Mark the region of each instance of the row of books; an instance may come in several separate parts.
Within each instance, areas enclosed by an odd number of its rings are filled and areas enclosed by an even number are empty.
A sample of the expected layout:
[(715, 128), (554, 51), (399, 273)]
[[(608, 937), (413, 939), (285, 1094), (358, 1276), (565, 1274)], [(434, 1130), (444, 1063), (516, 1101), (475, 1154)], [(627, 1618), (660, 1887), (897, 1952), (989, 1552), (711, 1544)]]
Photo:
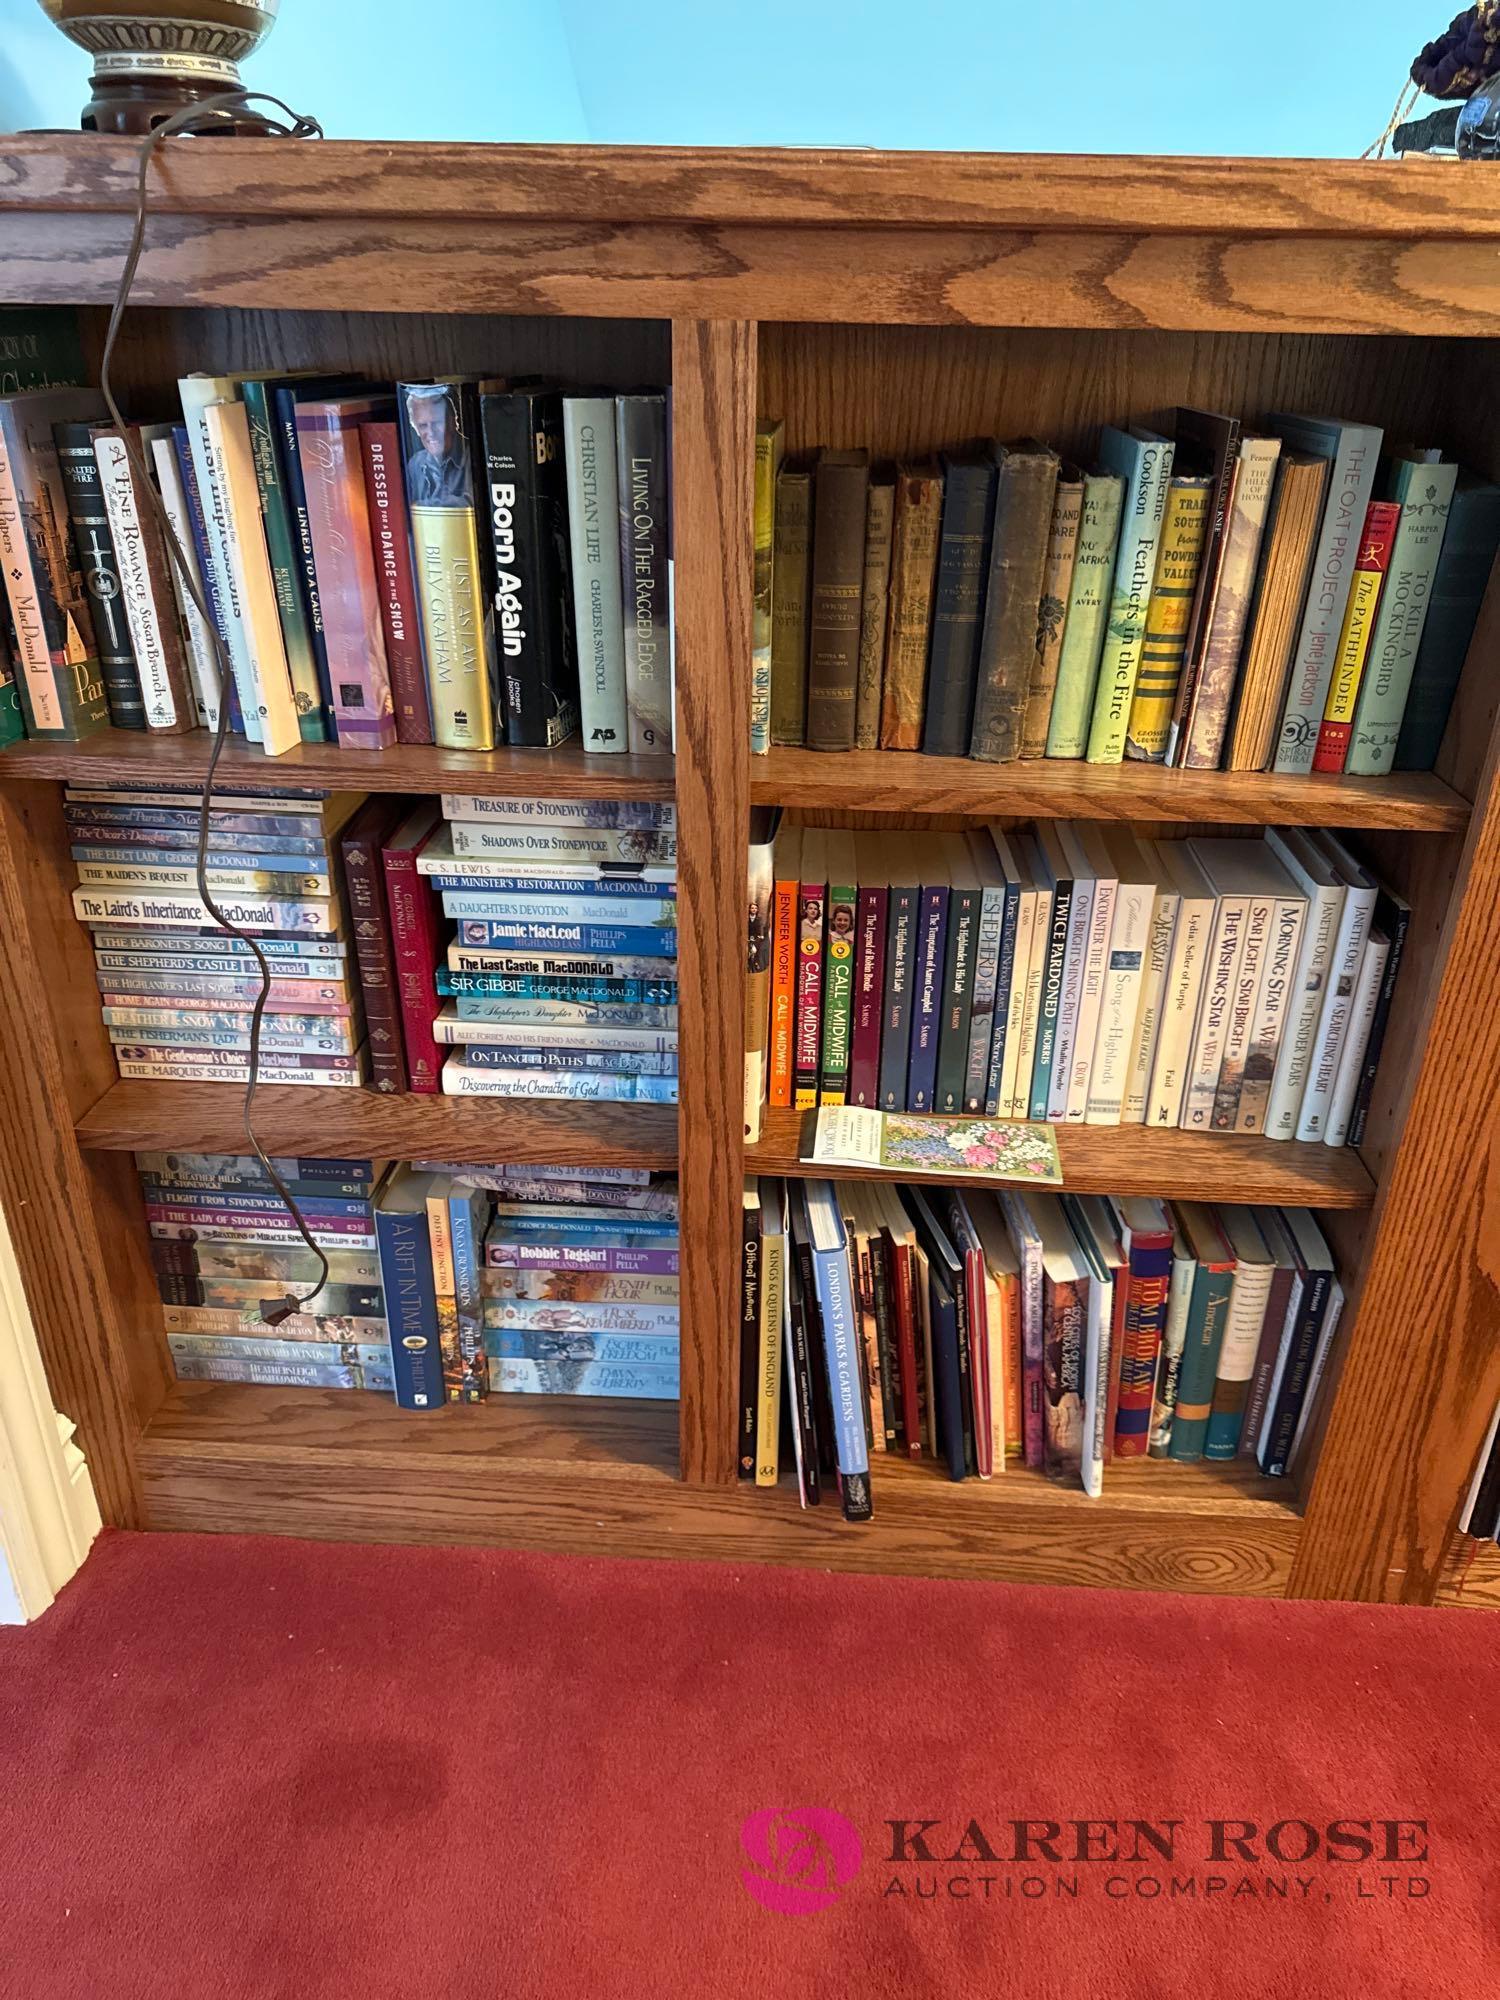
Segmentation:
[[(198, 892), (196, 863), (201, 795), (190, 790), (73, 786), (65, 792), (64, 813), (79, 883), (73, 894), (74, 913), (91, 933), (104, 1022), (122, 1078), (243, 1083), (248, 1080), (252, 1014), (261, 992), (261, 970), (248, 944), (224, 933)], [(358, 794), (291, 792), (221, 794), (210, 816), (206, 873), (210, 894), (229, 920), (255, 935), (273, 974), (260, 1034), (259, 1077), (269, 1084), (356, 1088), (368, 1078), (378, 1019), (368, 1033), (364, 993), (350, 942), (340, 851), (365, 823)]]
[(1110, 1461), (1148, 1455), (1187, 1462), (1253, 1459), (1265, 1476), (1282, 1477), (1297, 1465), (1344, 1296), (1326, 1243), (1309, 1211), (1160, 1201), (862, 1182), (759, 1180), (745, 1184), (738, 1450), (740, 1477), (770, 1487), (792, 1465), (803, 1506), (816, 1505), (833, 1479), (847, 1519), (871, 1517), (873, 1469), (885, 1455), (939, 1460), (954, 1481), (1026, 1465), (1098, 1498)]
[[(305, 1295), (321, 1271), (274, 1186), (252, 1156), (142, 1154), (137, 1157), (170, 1353), (179, 1379), (382, 1391), (413, 1411), (481, 1400), (492, 1392), (676, 1398), (678, 1385), (677, 1195), (675, 1181), (640, 1170), (419, 1162), (412, 1165), (314, 1157), (274, 1162), (328, 1261), (328, 1280), (315, 1295)], [(263, 1317), (290, 1289), (306, 1306), (270, 1326)]]
[(1042, 821), (1033, 830), (889, 835), (824, 829), (768, 814), (752, 830), (746, 1078), (746, 1135), (757, 1138), (763, 1109), (847, 1103), (880, 1110), (1254, 1134), (1342, 1145), (1363, 1137), (1410, 918), (1409, 905), (1381, 885), (1332, 834), (1285, 828), (1254, 838), (1140, 839), (1117, 827)]
[(1385, 773), (1433, 766), (1500, 538), (1500, 488), (1444, 462), (1437, 448), (1388, 444), (1378, 427), (1329, 418), (1272, 413), (1256, 435), (1229, 414), (1178, 407), (1153, 428), (1104, 426), (1087, 472), (1038, 442), (982, 444), (919, 463), (874, 468), (864, 449), (782, 460), (782, 425), (768, 422), (757, 432), (752, 750), (788, 743), (829, 751), (881, 747), (1002, 762), (1023, 758), (1138, 759), (1208, 769)]
[(449, 941), (438, 953), (431, 1032), (442, 1053), (441, 1088), (447, 1094), (676, 1103), (678, 1096), (678, 1022), (675, 807), (631, 801), (517, 801), (447, 794), (436, 830), (417, 858), (417, 869)]
[(669, 752), (673, 741), (666, 395), (566, 396), (549, 385), (465, 377), (381, 385), (344, 377), (190, 375), (178, 383), (184, 421), (113, 428), (97, 391), (49, 388), (0, 397), (0, 538), (25, 734), (72, 741), (106, 725), (171, 732), (218, 724), (221, 678), (211, 632), (171, 554), (157, 502), (189, 560), (232, 667), (232, 726), (274, 755), (310, 740), (380, 751), (400, 742), (472, 749), (561, 743), (581, 727), (588, 750)]

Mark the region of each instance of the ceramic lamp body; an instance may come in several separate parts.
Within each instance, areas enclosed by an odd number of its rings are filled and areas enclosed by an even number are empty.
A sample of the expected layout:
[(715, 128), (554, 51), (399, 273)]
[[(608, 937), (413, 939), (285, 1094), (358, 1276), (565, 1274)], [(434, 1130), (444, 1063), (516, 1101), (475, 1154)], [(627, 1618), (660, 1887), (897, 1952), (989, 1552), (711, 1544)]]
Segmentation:
[(274, 24), (280, 0), (39, 0), (44, 12), (73, 42), (93, 57), (94, 98), (84, 115), (85, 129), (145, 132), (175, 110), (207, 96), (243, 88), (237, 65), (264, 40)]

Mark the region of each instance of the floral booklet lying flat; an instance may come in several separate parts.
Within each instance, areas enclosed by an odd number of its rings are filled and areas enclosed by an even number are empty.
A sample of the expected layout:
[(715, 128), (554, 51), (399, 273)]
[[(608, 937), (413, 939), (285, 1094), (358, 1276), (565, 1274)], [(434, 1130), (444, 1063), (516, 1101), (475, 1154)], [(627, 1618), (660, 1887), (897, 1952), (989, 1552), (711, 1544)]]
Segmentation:
[(876, 1167), (907, 1174), (1019, 1181), (1045, 1185), (1062, 1183), (1062, 1175), (1054, 1129), (1048, 1124), (912, 1115), (848, 1106), (824, 1107), (817, 1111), (811, 1150), (803, 1149), (803, 1163), (821, 1166)]

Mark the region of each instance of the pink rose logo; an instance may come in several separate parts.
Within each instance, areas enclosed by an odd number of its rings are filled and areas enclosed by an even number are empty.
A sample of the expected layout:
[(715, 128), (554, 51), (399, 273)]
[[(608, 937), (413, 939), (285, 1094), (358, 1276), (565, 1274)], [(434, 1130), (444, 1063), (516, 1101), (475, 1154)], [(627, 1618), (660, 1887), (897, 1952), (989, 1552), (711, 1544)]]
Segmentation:
[(784, 1915), (810, 1914), (830, 1907), (859, 1870), (863, 1851), (857, 1830), (845, 1816), (830, 1809), (813, 1807), (786, 1810), (766, 1809), (750, 1815), (741, 1826), (741, 1843), (749, 1865), (742, 1870), (742, 1880), (748, 1892), (767, 1910)]

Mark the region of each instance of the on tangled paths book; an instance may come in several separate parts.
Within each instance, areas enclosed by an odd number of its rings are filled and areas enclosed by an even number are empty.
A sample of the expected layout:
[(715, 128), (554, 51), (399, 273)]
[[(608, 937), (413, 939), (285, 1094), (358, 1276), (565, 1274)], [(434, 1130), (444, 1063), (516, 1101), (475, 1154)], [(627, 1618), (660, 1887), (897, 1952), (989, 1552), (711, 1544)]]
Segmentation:
[(1037, 629), (1059, 465), (1058, 455), (1048, 448), (1029, 444), (998, 448), (994, 522), (982, 634), (978, 658), (969, 754), (980, 761), (1005, 762), (1019, 757), (1033, 667), (1036, 660)]
[(915, 750), (920, 747), (927, 679), (928, 646), (943, 507), (943, 481), (937, 464), (930, 460), (918, 465), (900, 465), (897, 470), (879, 741), (881, 748)]

